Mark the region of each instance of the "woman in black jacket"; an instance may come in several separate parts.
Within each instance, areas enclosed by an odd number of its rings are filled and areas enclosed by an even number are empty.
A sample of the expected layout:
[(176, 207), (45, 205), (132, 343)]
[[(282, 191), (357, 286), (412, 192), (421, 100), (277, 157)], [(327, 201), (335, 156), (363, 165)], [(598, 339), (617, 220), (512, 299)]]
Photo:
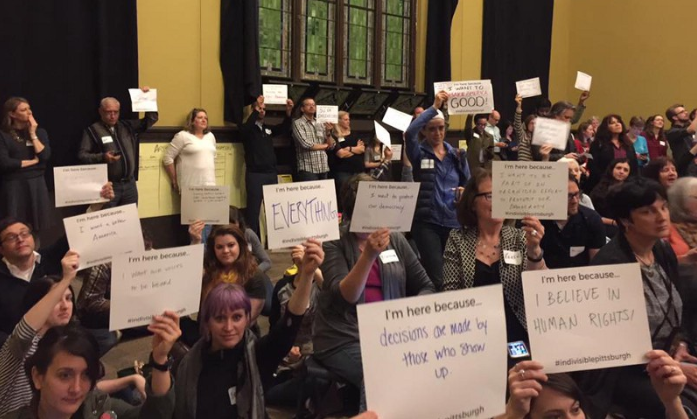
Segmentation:
[(612, 161), (619, 158), (626, 158), (630, 166), (630, 175), (634, 176), (638, 174), (638, 164), (634, 147), (631, 141), (627, 135), (628, 131), (621, 117), (615, 114), (610, 114), (603, 119), (598, 129), (595, 139), (590, 148), (590, 152), (593, 158), (590, 163), (591, 167), (591, 175), (589, 182), (588, 189), (591, 190), (600, 180), (600, 178)]

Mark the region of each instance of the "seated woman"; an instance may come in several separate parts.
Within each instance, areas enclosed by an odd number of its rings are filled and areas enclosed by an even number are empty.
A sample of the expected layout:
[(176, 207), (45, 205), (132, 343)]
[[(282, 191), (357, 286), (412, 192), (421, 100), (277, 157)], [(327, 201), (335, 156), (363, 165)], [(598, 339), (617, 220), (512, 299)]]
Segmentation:
[(593, 189), (590, 195), (594, 208), (601, 216), (606, 228), (606, 235), (611, 238), (615, 236), (617, 232), (617, 223), (613, 217), (612, 208), (609, 204), (607, 198), (611, 187), (622, 184), (629, 176), (631, 172), (629, 161), (625, 158), (619, 158), (612, 161), (607, 168), (600, 181)]
[(299, 275), (301, 279), (295, 292), (288, 303), (288, 308), (283, 319), (270, 330), (269, 334), (258, 340), (250, 330), (252, 305), (244, 290), (237, 284), (219, 284), (208, 293), (199, 315), (202, 337), (184, 357), (177, 371), (177, 379), (175, 419), (265, 418), (264, 388), (269, 382), (279, 363), (291, 348), (309, 302), (314, 272), (324, 259), (324, 253), (320, 243), (314, 239), (304, 243), (305, 250)]
[(673, 160), (668, 157), (658, 157), (651, 160), (647, 165), (643, 167), (642, 172), (643, 176), (659, 182), (667, 191), (673, 183), (678, 179), (678, 172)]
[[(32, 397), (37, 398), (37, 389), (44, 390), (37, 383), (37, 375), (46, 376), (53, 356), (62, 349), (71, 352), (67, 347), (56, 347), (56, 340), (67, 342), (71, 340), (70, 336), (80, 336), (78, 345), (68, 346), (72, 348), (82, 348), (80, 354), (88, 354), (88, 365), (91, 358), (97, 361), (96, 371), (100, 371), (98, 346), (93, 337), (84, 329), (70, 327), (63, 329), (72, 319), (73, 293), (69, 283), (74, 279), (78, 261), (77, 253), (70, 251), (62, 261), (64, 274), (60, 279), (47, 277), (33, 281), (25, 299), (28, 305), (32, 305), (0, 351), (0, 417), (16, 418), (20, 411), (24, 414), (36, 410), (36, 403), (32, 403)], [(104, 406), (109, 407), (120, 415), (127, 412), (139, 412), (123, 402), (109, 400), (104, 393), (116, 391), (129, 384), (135, 384), (144, 392), (145, 386), (140, 376), (131, 376), (120, 379), (97, 381), (102, 375), (94, 374), (91, 385), (70, 397), (74, 401), (68, 408), (75, 412), (86, 397), (90, 398), (84, 409), (94, 413), (96, 397), (107, 402)], [(168, 313), (175, 321), (164, 319), (157, 315), (149, 330), (159, 336), (154, 339), (154, 359), (166, 361), (169, 350), (179, 336), (176, 314)], [(155, 391), (155, 381), (150, 396), (163, 395), (169, 391), (169, 373), (164, 381), (162, 377), (160, 391)], [(62, 406), (44, 406), (44, 418), (60, 417), (53, 413)], [(40, 401), (44, 402), (44, 397), (55, 402), (56, 394), (46, 396), (43, 392)], [(151, 404), (159, 406), (163, 403), (155, 397)], [(168, 329), (163, 333), (154, 330), (162, 327)], [(96, 386), (95, 394), (86, 394)], [(145, 415), (145, 417), (170, 417)], [(56, 367), (50, 375), (55, 374)], [(151, 406), (145, 412), (150, 412)]]
[(350, 179), (341, 192), (346, 223), (343, 227), (339, 240), (325, 243), (326, 260), (322, 267), (324, 283), (319, 299), (319, 306), (315, 320), (313, 341), (315, 358), (327, 368), (358, 388), (362, 388), (363, 377), (356, 306), (361, 304), (395, 299), (434, 292), (434, 287), (410, 246), (402, 234), (383, 229), (370, 233), (350, 233), (349, 229), (359, 182), (374, 180), (366, 174), (360, 174)]
[(504, 220), (492, 218), (492, 184), (491, 171), (477, 170), (465, 187), (465, 191), (458, 205), (458, 220), (462, 227), (451, 232), (443, 257), (444, 261), (444, 290), (449, 291), (501, 283), (504, 291), (508, 341), (523, 341), (529, 345), (524, 305), (521, 273), (526, 270), (546, 269), (540, 244), (544, 231), (542, 224), (535, 217), (524, 217), (522, 230), (504, 224)]
[[(682, 322), (683, 303), (678, 290), (679, 282), (677, 260), (673, 251), (665, 241), (670, 233), (670, 221), (666, 193), (663, 187), (654, 181), (637, 177), (628, 180), (611, 191), (608, 199), (620, 228), (617, 236), (601, 249), (592, 261), (591, 265), (606, 265), (628, 263), (640, 263), (650, 332), (653, 348), (665, 350), (675, 359), (688, 377), (697, 377), (697, 366), (684, 361), (695, 362), (695, 358), (689, 355), (689, 343), (686, 339), (687, 334)], [(653, 391), (642, 366), (598, 370), (594, 375), (589, 373), (582, 383), (593, 388), (592, 392), (587, 391), (595, 406), (606, 412), (611, 403), (647, 417), (663, 417), (663, 407)], [(690, 386), (697, 386), (697, 380), (690, 378)], [(601, 382), (609, 385), (598, 386)]]
[[(495, 419), (545, 419), (557, 417), (583, 419), (590, 417), (591, 409), (581, 390), (568, 374), (545, 374), (542, 364), (534, 361), (522, 361), (510, 369), (508, 377), (509, 392), (510, 396), (506, 406), (506, 413)], [(663, 351), (655, 350), (646, 355), (649, 361), (646, 367), (653, 389), (660, 399), (666, 411), (666, 419), (687, 419), (688, 417), (683, 408), (680, 396), (687, 380), (676, 361)]]
[[(583, 185), (584, 175), (584, 171), (576, 159), (573, 159), (564, 157), (560, 159), (559, 158), (558, 162), (566, 162), (569, 167), (569, 174), (573, 176), (576, 180), (579, 185)], [(585, 193), (581, 193), (580, 198), (579, 204), (583, 206), (594, 210), (593, 202), (589, 196)]]

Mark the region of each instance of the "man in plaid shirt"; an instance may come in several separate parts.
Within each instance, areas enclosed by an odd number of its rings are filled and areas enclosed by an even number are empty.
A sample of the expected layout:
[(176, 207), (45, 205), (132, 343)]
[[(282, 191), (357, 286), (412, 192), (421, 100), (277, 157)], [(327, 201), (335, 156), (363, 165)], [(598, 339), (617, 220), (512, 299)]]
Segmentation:
[(296, 153), (298, 176), (298, 181), (307, 181), (327, 179), (329, 170), (326, 151), (331, 150), (335, 145), (330, 133), (330, 127), (325, 127), (321, 124), (317, 122), (315, 118), (316, 106), (314, 99), (310, 98), (306, 98), (302, 101), (301, 108), (302, 116), (294, 121), (292, 131), (296, 149)]

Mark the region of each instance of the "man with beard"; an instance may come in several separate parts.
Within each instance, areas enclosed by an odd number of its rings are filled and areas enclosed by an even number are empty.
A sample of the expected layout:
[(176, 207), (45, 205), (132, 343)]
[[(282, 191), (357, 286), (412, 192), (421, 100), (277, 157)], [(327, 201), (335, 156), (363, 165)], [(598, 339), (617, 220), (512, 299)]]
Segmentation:
[(694, 159), (697, 154), (697, 144), (695, 141), (694, 135), (697, 129), (697, 119), (691, 122), (689, 118), (688, 112), (682, 104), (675, 104), (666, 110), (666, 118), (672, 122), (671, 129), (666, 132), (666, 136), (668, 140), (678, 171), (679, 176), (693, 175), (697, 175), (697, 168), (695, 165)]

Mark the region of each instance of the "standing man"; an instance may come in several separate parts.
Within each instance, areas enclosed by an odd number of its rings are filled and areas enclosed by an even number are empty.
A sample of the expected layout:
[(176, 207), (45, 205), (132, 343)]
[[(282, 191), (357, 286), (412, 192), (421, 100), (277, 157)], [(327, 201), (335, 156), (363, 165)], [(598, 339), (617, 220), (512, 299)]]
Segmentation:
[(294, 104), (290, 98), (286, 102), (285, 118), (280, 124), (273, 126), (264, 125), (265, 111), (264, 96), (259, 96), (253, 105), (253, 110), (247, 120), (240, 128), (245, 153), (246, 173), (245, 184), (246, 182), (247, 202), (245, 218), (248, 226), (259, 236), (259, 218), (260, 208), (263, 197), (263, 185), (277, 184), (277, 168), (273, 142), (273, 137), (287, 133), (291, 125), (291, 114)]
[(697, 119), (690, 121), (688, 113), (683, 104), (676, 104), (667, 109), (666, 114), (667, 119), (671, 121), (672, 125), (666, 134), (679, 176), (684, 176), (688, 175), (697, 176), (697, 168), (694, 161), (697, 154), (697, 143), (694, 136), (697, 129)]
[(301, 108), (302, 116), (293, 122), (293, 138), (295, 143), (297, 164), (298, 177), (298, 181), (307, 181), (327, 179), (329, 170), (328, 161), (326, 151), (333, 149), (334, 143), (329, 130), (317, 122), (315, 118), (316, 107), (314, 99), (310, 98), (306, 98), (302, 101)]
[[(156, 123), (158, 119), (158, 112), (146, 112), (143, 118), (138, 120), (120, 120), (120, 102), (111, 96), (101, 99), (99, 110), (101, 120), (91, 125), (84, 131), (78, 155), (79, 161), (84, 164), (90, 164), (107, 163), (108, 175), (108, 180), (113, 183), (115, 198), (104, 207), (109, 208), (138, 202), (138, 193), (136, 183), (138, 177), (139, 153), (139, 142), (138, 135), (144, 132)], [(149, 90), (147, 86), (140, 89), (145, 92)]]

